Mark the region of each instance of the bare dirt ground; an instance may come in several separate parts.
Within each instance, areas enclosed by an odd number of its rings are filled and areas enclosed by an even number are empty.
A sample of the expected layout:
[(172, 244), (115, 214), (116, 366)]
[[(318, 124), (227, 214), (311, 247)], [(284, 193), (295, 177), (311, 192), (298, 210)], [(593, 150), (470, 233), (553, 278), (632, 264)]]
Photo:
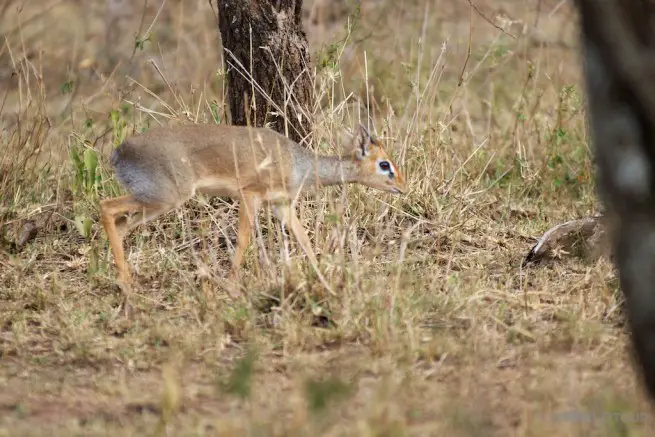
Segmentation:
[(40, 2), (7, 1), (0, 6), (0, 145), (0, 436), (122, 435), (325, 436), (647, 436), (655, 418), (633, 369), (616, 273), (609, 261), (559, 251), (553, 261), (522, 267), (522, 259), (536, 239), (551, 225), (597, 212), (592, 157), (587, 136), (574, 11), (568, 1), (449, 2), (364, 0), (359, 7), (339, 2), (306, 3), (304, 17), (316, 70), (315, 147), (334, 152), (340, 133), (370, 113), (375, 133), (401, 163), (412, 190), (404, 197), (393, 197), (360, 187), (332, 188), (302, 201), (302, 215), (325, 274), (338, 295), (326, 293), (294, 243), (292, 273), (283, 274), (278, 223), (262, 218), (264, 238), (249, 251), (239, 292), (231, 296), (225, 278), (234, 243), (236, 217), (232, 201), (199, 198), (129, 236), (127, 255), (138, 279), (133, 312), (126, 318), (106, 240), (98, 220), (98, 200), (120, 193), (105, 157), (121, 138), (162, 122), (223, 122), (224, 75), (215, 15), (207, 1), (148, 2), (48, 0)]

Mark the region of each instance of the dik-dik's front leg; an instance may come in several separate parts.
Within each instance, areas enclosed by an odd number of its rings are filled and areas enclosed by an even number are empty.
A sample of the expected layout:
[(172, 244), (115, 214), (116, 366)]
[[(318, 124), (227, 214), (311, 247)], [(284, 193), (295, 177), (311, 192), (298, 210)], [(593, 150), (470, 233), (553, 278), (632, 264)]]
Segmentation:
[(109, 241), (110, 247), (114, 258), (114, 262), (119, 272), (119, 279), (123, 286), (128, 287), (132, 281), (128, 264), (125, 259), (123, 244), (124, 233), (122, 228), (124, 228), (125, 224), (117, 225), (117, 221), (121, 215), (137, 210), (141, 205), (130, 195), (116, 198), (103, 200), (100, 204), (101, 220)]
[(318, 268), (318, 261), (312, 248), (310, 240), (296, 213), (292, 203), (287, 205), (279, 205), (274, 207), (274, 211), (279, 220), (281, 221), (283, 229), (288, 226), (291, 230), (303, 250), (307, 256), (320, 281), (332, 295), (334, 292)]
[(246, 249), (249, 243), (253, 229), (253, 224), (257, 214), (260, 204), (259, 200), (254, 196), (251, 195), (242, 197), (239, 207), (239, 220), (237, 238), (237, 245), (229, 277), (230, 281), (236, 279)]
[[(124, 237), (139, 224), (151, 221), (174, 207), (172, 204), (146, 204), (138, 201), (131, 195), (127, 195), (116, 198), (107, 199), (100, 202), (101, 220), (109, 241), (111, 250), (114, 257), (114, 261), (119, 273), (119, 279), (124, 287), (129, 287), (132, 282), (129, 265), (126, 260), (124, 251), (123, 242)], [(122, 216), (134, 213), (137, 215), (128, 219)]]

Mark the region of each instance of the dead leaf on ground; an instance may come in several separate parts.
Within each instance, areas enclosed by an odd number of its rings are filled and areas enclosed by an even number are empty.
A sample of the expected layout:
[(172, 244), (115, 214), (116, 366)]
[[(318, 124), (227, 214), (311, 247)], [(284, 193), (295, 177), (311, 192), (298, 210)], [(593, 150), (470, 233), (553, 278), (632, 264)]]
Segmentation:
[(35, 238), (38, 233), (38, 226), (34, 220), (26, 220), (22, 225), (21, 229), (16, 238), (15, 243), (17, 250), (22, 249), (27, 243)]
[(608, 256), (608, 246), (605, 238), (606, 234), (606, 226), (603, 220), (603, 216), (599, 215), (570, 221), (560, 224), (548, 230), (530, 250), (524, 259), (523, 266), (550, 258), (561, 258), (567, 255), (572, 255), (590, 259), (597, 259), (604, 256)]

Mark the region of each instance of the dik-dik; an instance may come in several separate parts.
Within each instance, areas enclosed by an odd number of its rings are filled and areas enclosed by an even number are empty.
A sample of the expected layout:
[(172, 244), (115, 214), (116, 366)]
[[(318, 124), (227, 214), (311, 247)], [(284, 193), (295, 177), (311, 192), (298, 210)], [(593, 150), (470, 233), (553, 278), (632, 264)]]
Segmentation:
[(128, 139), (113, 151), (111, 159), (118, 181), (131, 194), (100, 201), (101, 219), (109, 241), (121, 282), (126, 286), (131, 283), (129, 268), (124, 256), (123, 239), (134, 228), (182, 205), (197, 193), (204, 193), (211, 196), (226, 196), (239, 199), (239, 220), (237, 242), (230, 277), (234, 278), (241, 264), (245, 250), (248, 246), (257, 212), (264, 202), (271, 205), (275, 215), (282, 223), (283, 227), (289, 227), (314, 266), (317, 261), (308, 237), (295, 212), (294, 204), (299, 192), (313, 186), (325, 186), (349, 183), (357, 183), (383, 191), (399, 194), (406, 192), (406, 183), (397, 166), (390, 158), (380, 142), (372, 138), (361, 124), (352, 137), (350, 153), (344, 156), (319, 156), (271, 129), (234, 126), (202, 125), (188, 125), (168, 128), (159, 127)]

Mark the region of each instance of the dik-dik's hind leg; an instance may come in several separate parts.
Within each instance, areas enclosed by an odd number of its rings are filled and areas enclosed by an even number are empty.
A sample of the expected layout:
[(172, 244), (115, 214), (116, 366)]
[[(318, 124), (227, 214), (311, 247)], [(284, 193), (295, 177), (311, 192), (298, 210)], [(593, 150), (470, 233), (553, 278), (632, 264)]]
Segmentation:
[(229, 278), (230, 280), (234, 280), (242, 262), (244, 253), (250, 241), (253, 228), (253, 224), (257, 214), (260, 205), (258, 200), (255, 196), (249, 195), (241, 198), (239, 208), (239, 219), (237, 239), (237, 245)]

